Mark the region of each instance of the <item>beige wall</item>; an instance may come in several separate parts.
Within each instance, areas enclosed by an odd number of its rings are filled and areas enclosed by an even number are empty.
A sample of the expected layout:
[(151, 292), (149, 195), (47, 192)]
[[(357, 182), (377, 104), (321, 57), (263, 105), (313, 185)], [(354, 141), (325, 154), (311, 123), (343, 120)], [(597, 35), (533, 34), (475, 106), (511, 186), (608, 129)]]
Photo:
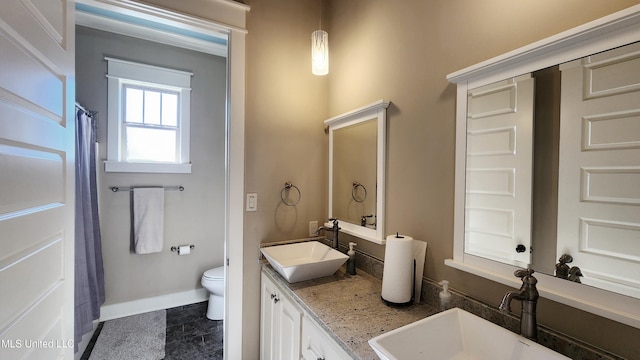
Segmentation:
[[(447, 74), (635, 4), (638, 1), (578, 0), (513, 1), (509, 0), (475, 1), (469, 0), (410, 0), (399, 2), (384, 0), (330, 0), (330, 22), (329, 31), (331, 55), (328, 96), (328, 115), (332, 116), (382, 98), (390, 100), (388, 138), (387, 233), (398, 231), (429, 242), (425, 276), (435, 280), (449, 279), (452, 287), (490, 304), (498, 304), (507, 287), (446, 267), (443, 260), (452, 257), (453, 237), (453, 206), (455, 89), (445, 78)], [(640, 358), (640, 351), (634, 339), (640, 338), (640, 330), (623, 325), (543, 299), (538, 306), (538, 322), (628, 358)]]
[[(258, 211), (245, 213), (245, 243), (254, 245), (266, 241), (277, 241), (308, 236), (308, 223), (313, 220), (326, 221), (327, 149), (327, 136), (324, 131), (323, 121), (326, 117), (326, 90), (327, 78), (314, 76), (310, 71), (310, 36), (317, 24), (317, 17), (309, 13), (309, 4), (304, 1), (286, 0), (250, 2), (251, 10), (248, 14), (247, 25), (250, 34), (247, 38), (247, 69), (245, 159), (245, 192), (258, 194)], [(288, 207), (281, 202), (280, 193), (286, 181), (290, 181), (301, 190), (301, 200), (296, 207)]]
[[(245, 262), (245, 291), (249, 293), (247, 304), (243, 312), (244, 329), (243, 340), (247, 358), (258, 358), (260, 266), (258, 261), (259, 243), (307, 237), (309, 222), (316, 220), (320, 225), (327, 217), (327, 136), (324, 131), (323, 121), (326, 117), (327, 77), (318, 77), (311, 74), (310, 42), (311, 34), (317, 28), (319, 12), (318, 2), (310, 0), (246, 1), (252, 7), (247, 16), (247, 65), (245, 134), (245, 193), (258, 193), (258, 208), (256, 212), (245, 212), (244, 222), (244, 245), (249, 257)], [(296, 207), (283, 206), (279, 195), (286, 181), (290, 181), (300, 189), (302, 198)]]
[[(100, 145), (100, 160), (106, 159), (107, 84), (105, 55), (193, 72), (191, 100), (191, 148), (192, 174), (161, 174), (105, 173), (101, 161), (98, 170), (98, 184), (105, 277), (106, 305), (201, 288), (200, 279), (204, 271), (223, 264), (224, 250), (224, 189), (226, 58), (171, 47), (87, 28), (77, 27), (76, 52), (77, 100), (89, 109), (98, 111), (98, 133)], [(160, 253), (138, 255), (131, 253), (130, 220), (130, 192), (111, 192), (109, 186), (182, 186), (186, 191), (165, 191), (164, 250)], [(170, 247), (183, 244), (194, 244), (195, 248), (189, 256), (179, 256), (170, 251)]]

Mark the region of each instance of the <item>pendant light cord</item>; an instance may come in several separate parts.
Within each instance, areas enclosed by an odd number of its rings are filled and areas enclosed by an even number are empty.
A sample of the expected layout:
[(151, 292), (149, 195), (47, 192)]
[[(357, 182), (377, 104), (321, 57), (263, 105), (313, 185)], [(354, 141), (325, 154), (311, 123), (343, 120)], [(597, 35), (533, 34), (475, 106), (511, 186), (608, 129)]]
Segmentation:
[(319, 29), (322, 30), (322, 0), (319, 0), (320, 8), (320, 14), (319, 25)]

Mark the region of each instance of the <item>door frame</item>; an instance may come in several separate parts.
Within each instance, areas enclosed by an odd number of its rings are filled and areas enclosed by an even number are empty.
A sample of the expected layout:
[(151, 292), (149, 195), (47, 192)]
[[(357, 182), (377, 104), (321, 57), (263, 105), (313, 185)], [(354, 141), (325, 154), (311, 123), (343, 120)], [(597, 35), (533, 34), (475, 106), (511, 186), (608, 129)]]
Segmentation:
[[(236, 359), (243, 358), (243, 343), (244, 273), (244, 259), (245, 251), (243, 238), (244, 158), (245, 70), (245, 37), (247, 33), (245, 26), (245, 18), (250, 6), (227, 0), (212, 1), (211, 7), (220, 7), (219, 11), (210, 11), (216, 15), (206, 19), (194, 16), (181, 9), (180, 11), (147, 4), (136, 3), (130, 0), (76, 0), (76, 3), (96, 7), (112, 13), (148, 21), (153, 20), (183, 30), (203, 34), (219, 33), (227, 36), (227, 83), (225, 152), (225, 229), (224, 234), (225, 262), (225, 312), (223, 350), (225, 359)], [(212, 44), (212, 51), (219, 51), (217, 44)], [(176, 4), (176, 6), (190, 6), (183, 4)]]

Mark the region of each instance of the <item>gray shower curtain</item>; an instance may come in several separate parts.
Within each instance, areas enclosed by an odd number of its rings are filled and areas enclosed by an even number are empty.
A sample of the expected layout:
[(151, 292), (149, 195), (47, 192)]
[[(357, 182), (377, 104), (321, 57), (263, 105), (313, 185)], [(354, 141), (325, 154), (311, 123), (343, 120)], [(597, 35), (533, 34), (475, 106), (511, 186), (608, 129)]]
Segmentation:
[(82, 109), (76, 108), (76, 169), (75, 173), (76, 189), (75, 213), (75, 344), (77, 352), (77, 345), (85, 334), (93, 329), (93, 320), (98, 319), (100, 315), (100, 306), (104, 301), (104, 278), (98, 210), (96, 176), (96, 161), (95, 146), (96, 138), (93, 117)]

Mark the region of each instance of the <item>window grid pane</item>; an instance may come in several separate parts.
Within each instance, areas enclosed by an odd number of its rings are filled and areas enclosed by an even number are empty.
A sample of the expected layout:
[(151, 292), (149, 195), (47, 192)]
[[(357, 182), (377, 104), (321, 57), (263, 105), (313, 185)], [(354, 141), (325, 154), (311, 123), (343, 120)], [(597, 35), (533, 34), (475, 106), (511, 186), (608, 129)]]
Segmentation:
[(178, 112), (178, 98), (177, 94), (167, 93), (162, 93), (162, 106), (161, 110), (162, 114), (162, 125), (167, 126), (177, 126)]
[(156, 162), (175, 163), (177, 160), (177, 129), (148, 128), (148, 127), (130, 125), (126, 127), (126, 143), (125, 160), (131, 162)]
[(161, 113), (160, 109), (161, 103), (161, 94), (156, 91), (144, 90), (144, 123), (151, 125), (161, 125), (160, 119)]
[(123, 122), (128, 123), (144, 124), (152, 126), (173, 127), (178, 127), (179, 119), (179, 105), (180, 97), (178, 92), (155, 88), (150, 88), (128, 85), (124, 85), (125, 99), (123, 113)]
[(125, 121), (133, 123), (143, 123), (143, 97), (144, 91), (141, 89), (131, 88), (125, 87)]

